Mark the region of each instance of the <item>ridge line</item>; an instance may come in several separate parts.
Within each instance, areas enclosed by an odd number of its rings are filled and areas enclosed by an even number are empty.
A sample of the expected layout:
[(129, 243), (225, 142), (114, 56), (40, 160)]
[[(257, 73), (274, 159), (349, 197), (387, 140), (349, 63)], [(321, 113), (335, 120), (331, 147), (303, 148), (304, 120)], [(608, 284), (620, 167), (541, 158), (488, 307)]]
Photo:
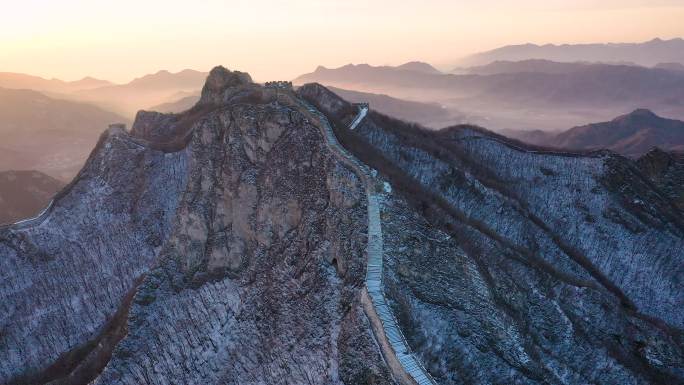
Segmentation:
[[(338, 141), (328, 120), (323, 113), (301, 98), (296, 98), (307, 110), (318, 118), (324, 129), (324, 137), (329, 147), (352, 167), (359, 175), (365, 186), (368, 203), (368, 234), (367, 253), (368, 257), (365, 282), (367, 291), (376, 317), (380, 320), (384, 339), (389, 342), (396, 359), (400, 364), (402, 368), (414, 383), (420, 385), (437, 385), (437, 383), (413, 353), (391, 309), (384, 293), (383, 274), (383, 241), (379, 199), (372, 182), (375, 177), (375, 170), (371, 170), (364, 164), (345, 149)], [(368, 113), (368, 104), (358, 104), (358, 114), (347, 129), (354, 129), (358, 126)], [(366, 311), (368, 317), (373, 316)], [(375, 332), (375, 328), (370, 328)]]

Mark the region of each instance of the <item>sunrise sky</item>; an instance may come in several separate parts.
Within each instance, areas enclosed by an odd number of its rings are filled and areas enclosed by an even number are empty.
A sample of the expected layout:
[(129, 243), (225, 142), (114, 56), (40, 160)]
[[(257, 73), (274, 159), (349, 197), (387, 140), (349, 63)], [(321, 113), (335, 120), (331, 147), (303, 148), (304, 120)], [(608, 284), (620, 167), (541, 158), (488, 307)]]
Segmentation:
[(350, 63), (388, 64), (394, 65), (413, 60), (427, 61), (439, 66), (449, 67), (464, 55), (508, 44), (526, 43), (639, 42), (656, 38), (684, 37), (684, 0), (611, 0), (593, 1), (528, 0), (476, 1), (454, 0), (391, 1), (381, 0), (280, 1), (272, 0), (229, 1), (205, 0), (124, 0), (112, 1), (90, 0), (2, 0), (0, 16), (0, 71), (24, 73), (73, 80), (88, 75), (120, 82), (161, 69), (175, 71), (187, 68), (206, 70), (217, 64), (250, 72), (256, 80), (290, 79), (302, 73), (312, 71), (318, 64), (334, 67)]

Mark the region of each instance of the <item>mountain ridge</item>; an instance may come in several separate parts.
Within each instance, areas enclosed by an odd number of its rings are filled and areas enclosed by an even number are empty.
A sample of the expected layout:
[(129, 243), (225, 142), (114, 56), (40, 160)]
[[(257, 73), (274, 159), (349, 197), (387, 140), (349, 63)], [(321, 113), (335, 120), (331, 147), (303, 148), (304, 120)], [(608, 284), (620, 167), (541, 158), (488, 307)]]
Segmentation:
[(593, 62), (630, 62), (651, 67), (663, 62), (674, 62), (684, 64), (684, 40), (680, 38), (665, 40), (656, 38), (649, 41), (638, 43), (609, 43), (605, 44), (597, 43), (575, 44), (549, 44), (539, 45), (530, 43), (500, 47), (492, 50), (471, 55), (460, 60), (460, 65), (470, 66), (487, 64), (497, 60), (511, 60), (516, 61), (530, 59), (545, 59), (563, 62), (588, 61)]
[(0, 133), (3, 137), (3, 147), (11, 151), (3, 155), (3, 161), (0, 170), (23, 169), (35, 169), (61, 180), (70, 180), (77, 172), (101, 133), (112, 123), (129, 123), (126, 118), (87, 103), (52, 98), (34, 90), (0, 89)]
[(47, 206), (49, 201), (53, 195), (63, 188), (64, 183), (40, 172), (31, 170), (29, 171), (20, 171), (13, 170), (9, 171), (0, 171), (0, 224), (4, 224), (13, 223), (19, 220), (31, 217), (38, 214), (41, 210)]
[(644, 107), (677, 119), (684, 119), (684, 72), (671, 70), (623, 65), (587, 64), (561, 64), (562, 68), (544, 72), (497, 73), (484, 75), (472, 74), (431, 74), (392, 70), (384, 67), (352, 66), (321, 70), (298, 77), (294, 83), (317, 82), (325, 85), (364, 92), (385, 94), (399, 98), (424, 102), (436, 102), (469, 116), (480, 117), (472, 122), (497, 130), (504, 129), (523, 129), (560, 130), (587, 122), (612, 117), (627, 110)]
[(37, 76), (19, 73), (4, 72), (0, 72), (0, 87), (14, 89), (29, 89), (39, 91), (57, 93), (68, 93), (86, 89), (95, 88), (114, 84), (106, 80), (102, 80), (87, 76), (77, 81), (64, 81), (56, 78), (48, 79)]
[[(319, 84), (307, 84), (294, 91), (286, 83), (254, 84), (248, 74), (216, 68), (210, 72), (199, 103), (181, 115), (140, 111), (130, 133), (114, 126), (103, 134), (81, 172), (42, 217), (21, 226), (0, 226), (0, 314), (8, 314), (2, 330), (8, 349), (0, 348), (0, 382), (123, 384), (236, 384), (244, 382), (388, 385), (399, 381), (391, 364), (392, 351), (381, 348), (364, 301), (370, 254), (380, 251), (382, 289), (386, 306), (417, 363), (440, 384), (619, 382), (640, 384), (681, 382), (684, 341), (676, 331), (684, 322), (678, 304), (683, 250), (684, 218), (671, 208), (672, 200), (647, 180), (633, 161), (609, 152), (590, 154), (555, 154), (512, 143), (471, 125), (433, 131), (355, 106)], [(341, 158), (332, 144), (336, 141), (370, 172), (370, 184)], [(380, 224), (368, 220), (373, 210)]]
[(550, 145), (565, 148), (593, 149), (600, 148), (607, 148), (620, 153), (631, 156), (641, 156), (655, 147), (668, 151), (684, 151), (684, 122), (678, 120), (662, 118), (648, 109), (637, 109), (629, 113), (619, 116), (608, 122), (604, 122), (575, 127), (557, 135), (547, 143)]

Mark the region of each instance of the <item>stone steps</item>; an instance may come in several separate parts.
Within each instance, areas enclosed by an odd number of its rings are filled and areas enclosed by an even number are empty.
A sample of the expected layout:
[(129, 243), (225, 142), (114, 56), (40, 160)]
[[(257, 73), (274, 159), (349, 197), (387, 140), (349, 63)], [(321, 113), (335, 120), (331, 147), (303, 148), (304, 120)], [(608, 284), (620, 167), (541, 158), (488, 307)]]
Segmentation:
[[(373, 189), (372, 177), (369, 168), (352, 155), (339, 144), (330, 124), (325, 116), (315, 108), (304, 101), (302, 101), (308, 111), (317, 116), (324, 127), (325, 131), (326, 142), (337, 154), (346, 159), (364, 181), (368, 202), (368, 242), (367, 249), (368, 259), (367, 263), (366, 286), (376, 312), (382, 323), (385, 335), (402, 367), (418, 385), (436, 385), (435, 381), (415, 356), (411, 353), (410, 348), (384, 295), (383, 276), (383, 241), (379, 198)], [(360, 107), (359, 112), (348, 129), (355, 129), (367, 114), (369, 107)]]

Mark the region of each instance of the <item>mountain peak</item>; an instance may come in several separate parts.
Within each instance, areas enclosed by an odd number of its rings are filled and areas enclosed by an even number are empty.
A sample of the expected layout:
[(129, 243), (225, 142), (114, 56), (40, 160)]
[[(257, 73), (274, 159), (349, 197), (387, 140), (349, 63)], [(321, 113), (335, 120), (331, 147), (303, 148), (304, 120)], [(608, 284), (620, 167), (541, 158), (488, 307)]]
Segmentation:
[(211, 70), (202, 89), (200, 103), (203, 104), (219, 102), (222, 98), (222, 96), (227, 89), (252, 83), (252, 79), (248, 73), (237, 71), (231, 71), (222, 66), (217, 66)]
[(619, 121), (629, 119), (635, 119), (646, 120), (661, 119), (660, 117), (650, 110), (645, 108), (638, 108), (628, 114), (619, 117), (614, 120)]
[(407, 70), (416, 72), (427, 73), (432, 73), (436, 74), (441, 72), (428, 63), (419, 61), (412, 61), (398, 66), (397, 65), (396, 69), (403, 70)]

